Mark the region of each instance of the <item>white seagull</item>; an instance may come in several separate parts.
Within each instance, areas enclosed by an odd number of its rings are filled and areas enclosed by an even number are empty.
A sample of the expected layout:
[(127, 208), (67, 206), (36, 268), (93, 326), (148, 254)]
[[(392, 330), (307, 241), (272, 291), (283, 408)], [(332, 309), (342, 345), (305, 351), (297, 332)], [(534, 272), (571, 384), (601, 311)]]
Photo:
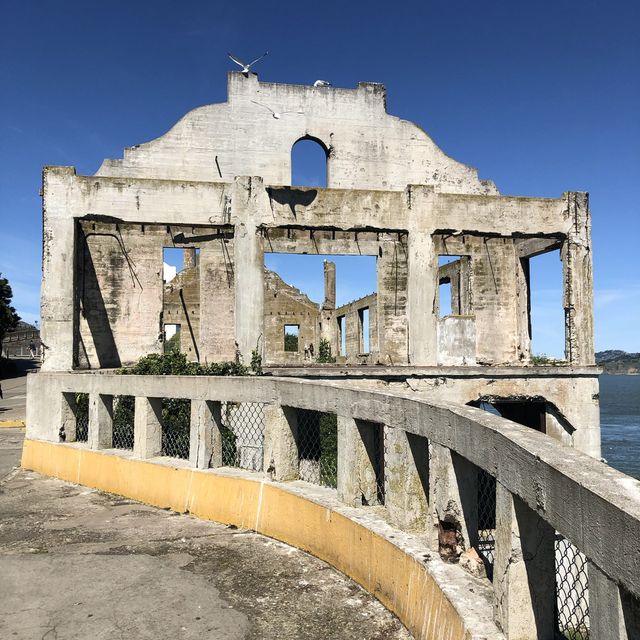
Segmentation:
[(263, 58), (268, 55), (268, 51), (261, 56), (257, 58), (248, 64), (246, 64), (230, 53), (228, 53), (228, 57), (242, 68), (242, 72), (246, 75), (250, 74), (251, 67), (256, 63)]
[(313, 85), (315, 87), (327, 87), (331, 86), (331, 83), (327, 81), (323, 80), (316, 80)]
[(270, 111), (274, 119), (280, 119), (282, 115), (291, 113), (298, 114), (303, 114), (303, 111), (287, 111), (277, 112), (272, 109), (266, 105), (262, 103), (251, 100), (252, 103), (256, 104), (265, 108)]

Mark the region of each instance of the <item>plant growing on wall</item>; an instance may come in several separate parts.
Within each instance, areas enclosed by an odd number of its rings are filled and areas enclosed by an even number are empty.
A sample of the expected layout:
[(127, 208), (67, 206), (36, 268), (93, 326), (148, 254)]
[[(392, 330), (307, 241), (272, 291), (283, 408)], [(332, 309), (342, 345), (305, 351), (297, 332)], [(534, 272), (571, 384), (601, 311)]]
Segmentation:
[(331, 346), (329, 341), (325, 338), (321, 338), (319, 344), (317, 362), (320, 363), (336, 363), (336, 358), (332, 356), (331, 351)]
[[(151, 354), (143, 357), (136, 364), (119, 370), (119, 375), (195, 375), (218, 376), (243, 376), (249, 373), (248, 368), (238, 362), (225, 362), (206, 364), (188, 361), (185, 354), (177, 351), (161, 354)], [(164, 398), (162, 406), (163, 438), (162, 449), (165, 456), (188, 457), (190, 425), (190, 400), (175, 398)], [(113, 436), (115, 448), (133, 448), (135, 398), (131, 396), (117, 396), (114, 400)], [(223, 445), (227, 453), (235, 447), (235, 435), (225, 426), (222, 430)], [(231, 451), (228, 455), (233, 456), (235, 452)], [(82, 406), (81, 411), (86, 410)]]

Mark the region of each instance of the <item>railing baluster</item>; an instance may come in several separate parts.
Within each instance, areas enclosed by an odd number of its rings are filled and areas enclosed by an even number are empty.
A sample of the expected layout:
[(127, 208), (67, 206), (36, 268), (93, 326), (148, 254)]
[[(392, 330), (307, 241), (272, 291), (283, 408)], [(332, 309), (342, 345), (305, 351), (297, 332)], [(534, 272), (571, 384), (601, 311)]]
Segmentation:
[(386, 489), (385, 502), (390, 518), (399, 528), (409, 531), (425, 531), (427, 525), (429, 473), (428, 439), (406, 433), (404, 430), (385, 425), (386, 449)]
[(162, 413), (162, 398), (149, 398), (136, 396), (135, 401), (134, 434), (134, 447), (133, 451), (135, 456), (141, 458), (149, 458), (159, 456), (162, 448), (162, 425), (161, 421)]
[(374, 429), (377, 425), (346, 417), (337, 416), (337, 425), (338, 449), (339, 453), (337, 463), (337, 486), (338, 498), (343, 502), (351, 506), (373, 505), (378, 503), (377, 495), (378, 491), (375, 466), (374, 435)]
[(554, 640), (555, 634), (555, 530), (541, 517), (518, 498), (514, 496), (498, 482), (496, 489), (496, 543), (493, 581), (496, 604), (496, 620), (508, 639)]
[(221, 403), (203, 400), (193, 400), (191, 404), (190, 441), (190, 450), (189, 459), (192, 466), (200, 469), (222, 466), (222, 445), (221, 428), (222, 424)]
[(88, 444), (91, 449), (103, 449), (112, 447), (113, 433), (113, 396), (96, 393), (89, 393), (89, 400)]
[(266, 405), (265, 410), (264, 463), (264, 471), (272, 480), (283, 481), (298, 479), (299, 475), (299, 464), (297, 439), (298, 423), (297, 410), (290, 407), (283, 407), (276, 405)]

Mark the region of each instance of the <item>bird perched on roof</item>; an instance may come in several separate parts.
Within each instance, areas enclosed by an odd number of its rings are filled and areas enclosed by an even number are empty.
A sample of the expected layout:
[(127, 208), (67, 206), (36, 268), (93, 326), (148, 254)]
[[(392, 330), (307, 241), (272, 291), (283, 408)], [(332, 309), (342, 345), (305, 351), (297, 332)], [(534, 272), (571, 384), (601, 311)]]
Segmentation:
[(251, 67), (256, 63), (263, 58), (268, 55), (268, 51), (261, 56), (257, 58), (250, 63), (246, 64), (230, 53), (228, 53), (228, 57), (235, 63), (242, 67), (242, 72), (246, 77), (250, 73)]
[(251, 100), (252, 103), (256, 104), (265, 108), (270, 111), (274, 119), (280, 119), (282, 115), (287, 114), (293, 113), (298, 114), (303, 114), (303, 111), (287, 111), (277, 112), (272, 109), (266, 105), (257, 101)]
[(315, 87), (327, 87), (331, 86), (331, 83), (327, 81), (323, 80), (316, 80), (313, 85)]

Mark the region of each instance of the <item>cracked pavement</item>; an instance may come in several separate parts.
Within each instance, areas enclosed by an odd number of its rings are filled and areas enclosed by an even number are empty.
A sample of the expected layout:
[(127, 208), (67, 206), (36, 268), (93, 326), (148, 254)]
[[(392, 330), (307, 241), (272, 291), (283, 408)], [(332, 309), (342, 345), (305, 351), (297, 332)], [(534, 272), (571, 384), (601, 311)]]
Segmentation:
[[(0, 638), (29, 640), (181, 638), (305, 640), (315, 638), (385, 640), (407, 640), (411, 637), (398, 620), (358, 585), (316, 558), (279, 542), (254, 533), (147, 506), (134, 501), (16, 469), (0, 479)], [(22, 433), (4, 429), (0, 434), (0, 449), (13, 448)]]

